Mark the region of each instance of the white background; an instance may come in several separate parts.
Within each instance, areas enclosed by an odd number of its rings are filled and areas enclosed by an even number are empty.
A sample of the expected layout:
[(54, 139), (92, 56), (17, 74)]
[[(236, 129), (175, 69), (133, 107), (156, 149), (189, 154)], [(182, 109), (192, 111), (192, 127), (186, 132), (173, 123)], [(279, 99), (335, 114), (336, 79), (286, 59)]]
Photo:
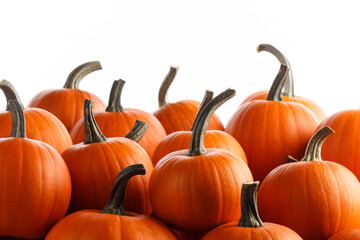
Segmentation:
[[(169, 100), (173, 102), (183, 99), (201, 100), (206, 89), (212, 89), (216, 94), (230, 87), (237, 91), (237, 95), (216, 111), (225, 124), (240, 102), (251, 93), (269, 88), (279, 68), (279, 64), (275, 57), (265, 52), (257, 53), (256, 46), (261, 43), (268, 43), (273, 45), (285, 54), (292, 66), (295, 84), (295, 94), (308, 98), (319, 104), (328, 115), (342, 110), (360, 107), (360, 61), (359, 57), (360, 29), (360, 9), (355, 1), (246, 1), (240, 0), (204, 1), (140, 0), (124, 1), (24, 1), (15, 1), (0, 2), (0, 78), (9, 80), (16, 88), (25, 106), (34, 95), (42, 90), (62, 87), (69, 73), (76, 67), (84, 62), (96, 60), (101, 62), (103, 69), (87, 76), (80, 84), (80, 88), (95, 93), (107, 103), (112, 81), (120, 78), (126, 81), (122, 101), (124, 107), (140, 108), (149, 112), (156, 110), (158, 89), (168, 70), (170, 65), (179, 65), (179, 72), (169, 91)], [(0, 95), (0, 107), (5, 110), (5, 98)]]

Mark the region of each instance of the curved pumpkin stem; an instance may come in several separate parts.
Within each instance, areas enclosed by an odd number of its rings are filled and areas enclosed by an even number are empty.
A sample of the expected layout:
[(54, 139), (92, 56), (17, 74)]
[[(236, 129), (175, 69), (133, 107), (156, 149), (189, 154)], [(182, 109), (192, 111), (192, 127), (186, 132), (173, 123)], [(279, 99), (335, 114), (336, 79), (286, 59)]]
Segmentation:
[(18, 99), (10, 99), (8, 102), (9, 109), (11, 113), (12, 117), (12, 130), (10, 136), (16, 138), (14, 137), (26, 138), (26, 132), (25, 119), (22, 107), (21, 106), (17, 100)]
[(16, 99), (20, 106), (23, 111), (24, 109), (24, 107), (15, 89), (11, 83), (4, 79), (0, 83), (0, 89), (3, 91), (7, 101), (6, 111), (10, 111), (9, 104), (9, 100), (14, 99)]
[(236, 92), (232, 89), (227, 89), (211, 100), (198, 114), (199, 115), (198, 120), (194, 126), (192, 135), (189, 149), (186, 155), (192, 156), (196, 156), (201, 155), (206, 153), (206, 150), (204, 146), (204, 141), (205, 133), (211, 117), (218, 107), (219, 107), (225, 102), (234, 96)]
[(107, 112), (122, 112), (123, 110), (123, 108), (121, 104), (121, 96), (124, 84), (125, 84), (125, 81), (120, 79), (121, 80), (115, 80), (113, 83), (110, 94), (109, 101), (108, 105), (106, 109)]
[(159, 108), (168, 104), (167, 95), (168, 90), (174, 79), (178, 71), (178, 66), (170, 66), (170, 69), (168, 73), (162, 83), (159, 90), (158, 98)]
[(277, 75), (271, 87), (267, 96), (266, 100), (271, 101), (283, 101), (281, 95), (281, 91), (283, 87), (286, 77), (288, 73), (289, 69), (286, 65), (281, 65), (281, 66)]
[(148, 124), (145, 122), (138, 120), (136, 120), (135, 123), (132, 128), (129, 132), (125, 137), (126, 138), (130, 139), (136, 142), (139, 142), (144, 135), (148, 127)]
[(282, 94), (289, 97), (294, 98), (295, 98), (294, 89), (293, 73), (292, 72), (291, 66), (288, 60), (285, 56), (284, 54), (283, 54), (277, 49), (273, 46), (269, 44), (261, 44), (257, 46), (257, 52), (266, 51), (274, 55), (279, 61), (282, 65), (284, 65), (288, 66), (289, 70), (286, 80), (284, 84), (284, 90)]
[(323, 143), (326, 139), (326, 138), (334, 133), (334, 130), (327, 126), (325, 126), (321, 128), (311, 137), (306, 149), (304, 158), (300, 161), (322, 161), (321, 154), (321, 148)]
[(84, 144), (88, 144), (98, 142), (106, 141), (106, 137), (103, 135), (98, 126), (95, 120), (92, 110), (94, 102), (93, 100), (85, 99), (84, 104), (84, 129), (85, 133)]
[(200, 105), (198, 110), (193, 124), (190, 130), (191, 131), (193, 131), (193, 129), (199, 118), (199, 113), (213, 97), (213, 91), (209, 90), (206, 90), (204, 97)]
[(83, 64), (74, 69), (69, 75), (63, 88), (76, 89), (78, 89), (80, 81), (87, 75), (97, 70), (101, 70), (103, 68), (102, 67), (99, 61), (92, 61)]
[(259, 183), (259, 181), (256, 182), (247, 182), (243, 183), (241, 193), (241, 217), (238, 223), (239, 228), (240, 227), (246, 227), (255, 228), (263, 226), (262, 220), (260, 218), (258, 213), (257, 204), (257, 194)]
[(141, 164), (135, 164), (127, 167), (122, 170), (121, 171), (117, 176), (114, 182), (112, 190), (107, 204), (102, 211), (102, 213), (122, 215), (126, 215), (124, 211), (124, 207), (125, 193), (128, 182), (131, 178), (132, 177), (136, 175), (145, 175), (146, 171), (143, 165)]

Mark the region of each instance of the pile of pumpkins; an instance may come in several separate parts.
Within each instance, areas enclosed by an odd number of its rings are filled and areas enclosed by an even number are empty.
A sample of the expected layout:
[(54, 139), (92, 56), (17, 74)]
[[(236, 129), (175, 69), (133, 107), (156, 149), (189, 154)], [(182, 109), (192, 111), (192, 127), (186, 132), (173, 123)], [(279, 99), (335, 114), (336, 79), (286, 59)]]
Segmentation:
[(102, 68), (98, 61), (84, 63), (71, 72), (63, 88), (43, 91), (34, 96), (25, 109), (13, 86), (5, 79), (0, 84), (7, 100), (7, 109), (0, 114), (0, 239), (44, 239), (48, 240), (111, 239), (194, 239), (212, 240), (217, 239), (318, 239), (360, 239), (360, 122), (360, 110), (346, 110), (326, 117), (321, 108), (309, 99), (295, 96), (290, 63), (281, 52), (269, 44), (260, 44), (256, 50), (272, 53), (280, 61), (280, 69), (269, 91), (256, 92), (247, 97), (234, 112), (225, 127), (215, 113), (216, 109), (235, 95), (235, 89), (227, 89), (216, 96), (207, 89), (202, 102), (188, 99), (169, 104), (166, 94), (179, 69), (172, 65), (159, 90), (159, 108), (152, 113), (132, 108), (124, 108), (121, 104), (121, 96), (125, 80), (114, 81), (107, 106), (96, 95), (79, 89), (79, 83), (86, 75)]

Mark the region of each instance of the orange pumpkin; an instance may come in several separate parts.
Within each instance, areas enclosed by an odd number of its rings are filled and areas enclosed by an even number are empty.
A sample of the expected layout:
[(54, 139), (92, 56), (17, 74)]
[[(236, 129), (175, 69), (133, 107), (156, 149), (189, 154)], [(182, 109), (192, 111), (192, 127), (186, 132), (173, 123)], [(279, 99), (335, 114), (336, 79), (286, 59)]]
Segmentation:
[(9, 100), (9, 110), (11, 111), (13, 122), (13, 127), (10, 138), (0, 138), (0, 176), (2, 176), (0, 183), (0, 190), (1, 194), (0, 203), (0, 235), (11, 237), (32, 239), (44, 237), (52, 226), (65, 215), (70, 201), (71, 189), (71, 183), (68, 169), (64, 161), (59, 153), (54, 148), (47, 144), (39, 141), (26, 138), (25, 118), (21, 107), (16, 100)]
[(350, 229), (352, 230), (347, 230), (336, 234), (329, 238), (328, 240), (360, 240), (360, 229)]
[(79, 89), (79, 82), (89, 73), (102, 69), (100, 63), (97, 61), (93, 61), (82, 64), (73, 70), (68, 77), (67, 81), (62, 89), (51, 89), (45, 90), (35, 95), (29, 102), (28, 107), (45, 109), (55, 115), (65, 126), (69, 132), (77, 121), (82, 118), (83, 108), (82, 110), (83, 103), (85, 99), (90, 99), (95, 101), (94, 107), (94, 111), (99, 111), (105, 109), (105, 105), (100, 98), (92, 93)]
[(317, 240), (327, 239), (337, 232), (360, 227), (360, 184), (356, 177), (350, 170), (339, 164), (328, 161), (322, 161), (321, 156), (321, 146), (326, 137), (334, 132), (329, 127), (323, 127), (316, 132), (309, 142), (304, 158), (298, 162), (284, 164), (274, 169), (265, 179), (259, 188), (258, 199), (259, 212), (263, 220), (278, 223), (288, 227), (295, 231), (304, 239), (319, 239)]
[(276, 78), (270, 90), (266, 100), (257, 100), (241, 105), (231, 117), (226, 127), (225, 131), (237, 139), (245, 152), (250, 170), (256, 180), (263, 180), (270, 171), (284, 162), (288, 153), (298, 158), (303, 156), (306, 148), (307, 143), (316, 129), (318, 122), (313, 113), (307, 108), (299, 103), (282, 101), (281, 94), (281, 90), (288, 72), (287, 66), (282, 65)]
[[(296, 102), (301, 104), (305, 106), (311, 110), (315, 115), (320, 123), (326, 116), (323, 110), (314, 102), (309, 99), (297, 96), (295, 96), (294, 91), (294, 85), (293, 76), (290, 64), (286, 57), (276, 48), (269, 44), (260, 44), (257, 48), (257, 52), (265, 51), (269, 52), (275, 56), (279, 60), (282, 65), (286, 65), (289, 69), (288, 75), (284, 84), (284, 90), (282, 93), (282, 97), (283, 101), (288, 102)], [(265, 100), (268, 94), (268, 91), (260, 91), (255, 93), (254, 93), (247, 97), (243, 101), (240, 105), (242, 105), (248, 102), (256, 100)]]
[(111, 240), (128, 240), (132, 239), (161, 240), (175, 240), (177, 239), (173, 232), (163, 223), (158, 220), (151, 217), (124, 211), (124, 204), (125, 192), (128, 182), (133, 180), (132, 177), (136, 175), (145, 175), (145, 168), (140, 164), (125, 167), (117, 176), (107, 204), (102, 211), (98, 210), (84, 210), (76, 212), (67, 216), (55, 225), (47, 235), (45, 240), (60, 240), (58, 239), (75, 240), (81, 239), (94, 240), (102, 239)]
[[(198, 110), (200, 105), (200, 102), (193, 100), (183, 100), (173, 103), (169, 103), (167, 100), (167, 92), (177, 73), (179, 67), (171, 66), (170, 70), (162, 83), (160, 88), (158, 97), (159, 101), (159, 108), (153, 113), (163, 126), (167, 134), (177, 131), (189, 131), (193, 124)], [(210, 130), (219, 130), (223, 131), (224, 129), (223, 125), (219, 117), (215, 113), (211, 118), (208, 128)]]
[[(150, 175), (153, 169), (153, 166), (149, 157), (143, 148), (134, 140), (122, 137), (110, 138), (106, 138), (102, 133), (97, 125), (92, 112), (93, 101), (86, 99), (84, 102), (84, 120), (85, 138), (83, 143), (77, 144), (66, 150), (62, 155), (68, 166), (70, 171), (73, 188), (72, 197), (70, 207), (70, 212), (86, 209), (101, 209), (105, 206), (111, 190), (113, 182), (120, 170), (132, 164), (143, 164), (149, 174), (143, 177), (134, 177), (127, 188), (127, 195), (125, 201), (125, 207), (130, 211), (145, 214), (151, 214), (151, 208), (148, 193), (148, 183)], [(141, 127), (136, 132), (144, 133)]]
[(338, 112), (330, 116), (325, 119), (319, 124), (318, 129), (322, 127), (327, 126), (331, 127), (336, 133), (328, 138), (326, 142), (324, 142), (321, 153), (323, 158), (329, 161), (336, 162), (346, 167), (350, 170), (360, 179), (360, 151), (358, 147), (358, 141), (360, 141), (360, 132), (358, 131), (358, 127), (360, 124), (360, 110), (356, 109), (351, 110), (346, 110)]
[(156, 217), (162, 220), (174, 228), (182, 231), (191, 232), (198, 232), (205, 231), (223, 223), (237, 219), (240, 215), (240, 208), (239, 206), (241, 186), (244, 181), (252, 181), (252, 176), (249, 169), (242, 159), (233, 153), (222, 149), (204, 149), (204, 137), (207, 125), (212, 113), (224, 102), (236, 94), (234, 90), (228, 89), (210, 101), (201, 111), (209, 113), (207, 115), (200, 113), (201, 118), (194, 128), (189, 150), (180, 150), (166, 155), (155, 167), (150, 179), (149, 188), (151, 204)]
[(244, 240), (253, 240), (257, 239), (262, 240), (300, 240), (302, 239), (297, 233), (290, 229), (284, 226), (277, 224), (265, 222), (265, 223), (262, 222), (258, 214), (256, 196), (259, 182), (247, 182), (243, 184), (241, 194), (241, 216), (240, 220), (224, 224), (214, 229), (204, 236), (203, 240), (217, 240), (222, 239), (231, 240), (235, 240), (239, 239)]
[[(109, 103), (105, 111), (101, 111), (94, 113), (95, 120), (103, 134), (108, 137), (123, 137), (129, 132), (136, 120), (140, 120), (146, 122), (149, 126), (143, 138), (138, 142), (146, 151), (151, 158), (158, 144), (166, 135), (164, 128), (154, 115), (142, 110), (133, 108), (123, 108), (120, 102), (122, 90), (125, 83), (123, 80), (118, 80), (113, 83), (109, 99)], [(84, 137), (84, 133), (83, 128), (84, 120), (80, 119), (76, 124), (70, 134), (74, 143), (75, 144), (83, 141)]]
[[(192, 131), (177, 131), (170, 134), (163, 139), (158, 145), (154, 153), (152, 160), (154, 167), (160, 159), (170, 153), (178, 150), (189, 149), (192, 133)], [(240, 157), (246, 164), (247, 162), (246, 157), (244, 152), (237, 140), (227, 133), (223, 131), (217, 130), (209, 130), (205, 132), (204, 144), (205, 148), (218, 148), (227, 150), (234, 153)], [(213, 92), (207, 90), (205, 94), (204, 98), (199, 109), (212, 99)], [(197, 114), (192, 128), (195, 126), (201, 117)], [(203, 114), (207, 114), (205, 111)]]
[[(22, 109), (25, 116), (26, 126), (26, 132), (27, 138), (32, 139), (38, 140), (47, 143), (53, 147), (61, 154), (65, 150), (73, 145), (71, 140), (70, 135), (66, 128), (63, 124), (59, 119), (49, 112), (39, 108), (28, 108), (24, 109), (20, 99), (15, 89), (11, 84), (11, 83), (3, 79), (0, 83), (0, 89), (2, 89), (5, 95), (7, 101), (14, 99), (19, 103)], [(10, 135), (12, 127), (12, 119), (11, 114), (8, 110), (9, 110), (9, 106), (7, 106), (7, 112), (0, 112), (0, 122), (2, 123), (0, 127), (0, 137), (7, 137)]]

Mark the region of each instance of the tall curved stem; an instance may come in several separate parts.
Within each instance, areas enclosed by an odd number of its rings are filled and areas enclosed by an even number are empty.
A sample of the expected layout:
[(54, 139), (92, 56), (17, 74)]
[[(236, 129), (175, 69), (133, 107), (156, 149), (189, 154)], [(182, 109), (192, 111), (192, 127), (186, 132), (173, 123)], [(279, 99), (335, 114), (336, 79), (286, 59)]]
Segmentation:
[(78, 89), (80, 81), (87, 75), (90, 73), (94, 72), (94, 71), (102, 69), (101, 65), (99, 61), (91, 61), (93, 62), (89, 62), (82, 64), (73, 70), (69, 75), (63, 87), (64, 88), (74, 89)]
[(174, 79), (178, 71), (178, 66), (170, 66), (170, 69), (168, 73), (163, 81), (159, 90), (158, 98), (159, 108), (168, 104), (167, 96), (168, 90)]

